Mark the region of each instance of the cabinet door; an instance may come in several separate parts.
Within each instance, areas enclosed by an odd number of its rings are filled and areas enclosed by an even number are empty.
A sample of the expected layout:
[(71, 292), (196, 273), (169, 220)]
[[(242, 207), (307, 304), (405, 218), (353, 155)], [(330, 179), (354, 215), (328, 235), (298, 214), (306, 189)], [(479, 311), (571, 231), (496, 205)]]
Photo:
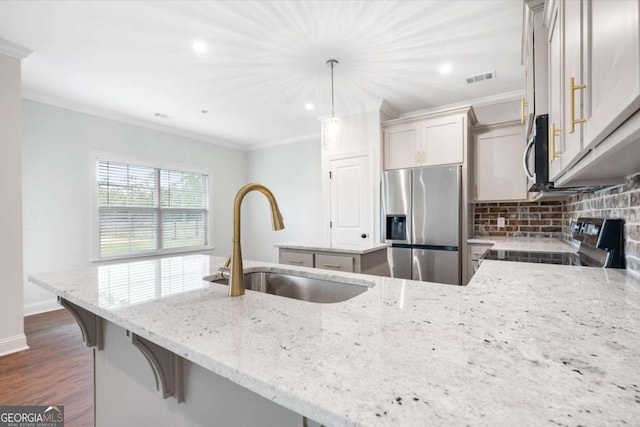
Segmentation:
[(563, 110), (563, 69), (561, 11), (559, 2), (555, 2), (549, 27), (548, 37), (549, 71), (548, 78), (549, 84), (549, 178), (552, 182), (559, 175), (562, 170), (562, 160), (561, 156), (563, 149), (563, 123), (564, 117)]
[(585, 147), (589, 147), (598, 143), (640, 107), (640, 55), (639, 0), (592, 0), (585, 3), (585, 59), (587, 118), (584, 137)]
[(421, 124), (421, 157), (423, 166), (440, 165), (463, 162), (463, 149), (465, 132), (463, 116), (448, 117), (423, 121)]
[(494, 130), (475, 136), (475, 201), (484, 201), (524, 200), (528, 197), (527, 186), (527, 179), (522, 167), (522, 157), (525, 146), (525, 126), (519, 125), (509, 128)]
[(569, 167), (582, 151), (583, 125), (574, 121), (583, 118), (583, 99), (584, 89), (571, 89), (571, 82), (578, 88), (583, 83), (582, 60), (582, 47), (583, 39), (582, 32), (583, 28), (582, 24), (583, 8), (584, 2), (579, 0), (569, 0), (561, 3), (563, 22), (564, 52), (564, 95), (565, 116), (564, 147), (561, 164), (563, 168)]
[(407, 168), (418, 166), (418, 160), (419, 132), (420, 130), (417, 121), (410, 123), (404, 123), (387, 127), (384, 131), (384, 160), (385, 170)]

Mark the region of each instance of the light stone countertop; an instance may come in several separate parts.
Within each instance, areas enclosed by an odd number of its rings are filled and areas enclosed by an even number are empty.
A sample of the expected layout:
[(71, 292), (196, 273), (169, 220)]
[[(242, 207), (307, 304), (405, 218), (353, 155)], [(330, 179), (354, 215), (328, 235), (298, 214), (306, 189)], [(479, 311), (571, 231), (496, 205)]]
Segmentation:
[(326, 245), (309, 243), (284, 243), (280, 244), (276, 244), (275, 246), (282, 249), (286, 249), (303, 250), (323, 252), (341, 253), (350, 254), (362, 255), (386, 249), (389, 245), (385, 244), (379, 244), (371, 246), (371, 247), (354, 249), (352, 248), (335, 248), (327, 247)]
[(476, 237), (466, 240), (470, 244), (493, 244), (492, 249), (499, 250), (525, 251), (540, 252), (576, 252), (578, 248), (562, 240), (555, 238), (540, 238), (518, 237), (486, 236), (488, 237)]
[(41, 274), (30, 277), (30, 281), (277, 403), (328, 426), (505, 425), (632, 425), (640, 419), (640, 282), (624, 271), (584, 267), (484, 261), (468, 286), (464, 287), (244, 261), (247, 271), (258, 267), (374, 286), (366, 292), (341, 304), (316, 304), (250, 291), (238, 298), (228, 298), (226, 286), (200, 281), (224, 263), (225, 258), (194, 255), (103, 266), (73, 272)]

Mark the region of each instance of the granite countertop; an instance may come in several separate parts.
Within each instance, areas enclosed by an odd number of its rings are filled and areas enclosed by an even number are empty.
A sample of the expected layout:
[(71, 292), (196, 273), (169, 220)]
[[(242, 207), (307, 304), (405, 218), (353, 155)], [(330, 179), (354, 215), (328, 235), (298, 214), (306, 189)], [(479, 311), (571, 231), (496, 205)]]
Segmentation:
[(37, 274), (29, 280), (240, 385), (327, 426), (504, 425), (611, 425), (634, 424), (640, 417), (640, 282), (624, 271), (595, 268), (494, 261), (484, 261), (468, 286), (463, 287), (245, 261), (245, 268), (290, 271), (369, 286), (368, 291), (348, 301), (335, 304), (317, 304), (249, 291), (241, 298), (228, 298), (226, 286), (200, 281), (224, 263), (225, 258), (194, 255), (103, 266), (76, 272)]
[(335, 248), (327, 247), (326, 245), (310, 243), (284, 243), (280, 244), (275, 244), (276, 247), (284, 249), (305, 250), (323, 252), (341, 253), (361, 255), (386, 249), (389, 245), (385, 244), (379, 244), (364, 248), (360, 248), (356, 249), (352, 248)]
[(518, 237), (487, 236), (485, 237), (476, 237), (466, 240), (470, 244), (493, 244), (492, 249), (499, 250), (527, 251), (538, 252), (576, 252), (578, 248), (564, 241), (556, 238), (540, 238)]

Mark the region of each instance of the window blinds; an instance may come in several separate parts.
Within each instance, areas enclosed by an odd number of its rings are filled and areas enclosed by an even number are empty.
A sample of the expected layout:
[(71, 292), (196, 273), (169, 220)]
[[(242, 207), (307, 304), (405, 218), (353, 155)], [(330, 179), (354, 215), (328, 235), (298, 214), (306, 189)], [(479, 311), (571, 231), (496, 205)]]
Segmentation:
[(208, 206), (207, 175), (111, 162), (98, 161), (98, 218), (99, 254), (100, 258), (117, 257), (131, 255), (161, 253), (165, 250), (175, 250), (206, 246), (208, 242)]

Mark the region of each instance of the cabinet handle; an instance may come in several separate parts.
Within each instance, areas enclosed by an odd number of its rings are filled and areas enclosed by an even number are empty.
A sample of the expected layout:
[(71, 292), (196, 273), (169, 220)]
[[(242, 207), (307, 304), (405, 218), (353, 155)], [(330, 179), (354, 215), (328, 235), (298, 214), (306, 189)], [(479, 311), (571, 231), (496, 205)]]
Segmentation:
[(424, 164), (425, 160), (425, 158), (424, 151), (421, 151), (420, 154), (420, 159), (421, 165)]
[(560, 135), (562, 128), (556, 128), (555, 123), (552, 122), (549, 131), (549, 138), (550, 142), (549, 153), (549, 160), (550, 162), (554, 160), (564, 153), (560, 151), (556, 151), (555, 140), (556, 135)]
[(526, 122), (525, 108), (528, 104), (525, 98), (521, 98), (521, 104), (520, 102), (521, 108), (521, 118), (520, 120), (522, 125), (523, 124)]
[(297, 260), (287, 260), (288, 263), (297, 264), (303, 264), (304, 262), (305, 261)]
[(341, 268), (341, 265), (337, 264), (322, 264), (322, 266), (332, 268)]
[(586, 118), (581, 118), (575, 119), (575, 94), (576, 90), (586, 89), (586, 84), (581, 84), (575, 85), (575, 78), (571, 76), (570, 81), (570, 91), (569, 96), (570, 106), (569, 104), (570, 110), (569, 133), (574, 133), (575, 129), (575, 124), (580, 123), (586, 123)]

